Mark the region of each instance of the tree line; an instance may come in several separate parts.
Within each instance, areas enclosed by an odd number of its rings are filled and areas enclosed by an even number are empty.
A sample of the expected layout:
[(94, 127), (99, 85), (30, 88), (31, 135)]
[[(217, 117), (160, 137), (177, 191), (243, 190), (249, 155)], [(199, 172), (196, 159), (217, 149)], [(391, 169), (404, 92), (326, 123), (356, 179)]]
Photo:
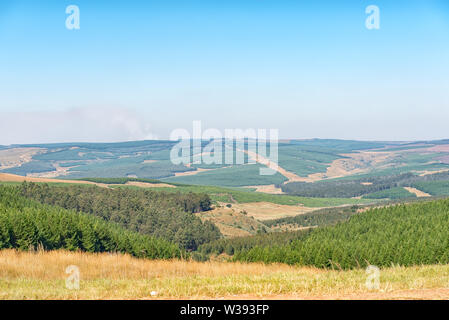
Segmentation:
[(39, 203), (21, 196), (19, 188), (8, 186), (0, 186), (0, 249), (11, 248), (26, 250), (41, 248), (45, 250), (63, 249), (73, 251), (79, 250), (89, 252), (114, 252), (127, 253), (137, 257), (153, 259), (163, 259), (180, 258), (184, 255), (178, 246), (165, 240), (152, 237), (127, 230), (118, 225), (87, 214)]
[(336, 224), (336, 223), (348, 220), (351, 216), (357, 213), (360, 207), (356, 205), (352, 206), (320, 209), (315, 211), (299, 215), (270, 220), (266, 220), (262, 223), (271, 228), (272, 227), (279, 227), (285, 225), (300, 227), (324, 226)]
[(261, 246), (264, 247), (269, 247), (289, 244), (294, 241), (305, 237), (311, 230), (306, 229), (304, 230), (279, 232), (263, 233), (255, 235), (241, 237), (222, 239), (203, 244), (198, 249), (194, 257), (199, 260), (207, 260), (210, 255), (218, 255), (223, 254), (232, 255), (237, 252), (244, 250), (248, 250), (252, 248)]
[(115, 223), (129, 230), (143, 234), (160, 238), (176, 243), (182, 248), (189, 250), (194, 250), (201, 244), (221, 238), (221, 234), (217, 227), (209, 222), (203, 222), (194, 214), (211, 209), (211, 200), (207, 194), (195, 193), (176, 193), (133, 188), (117, 188), (113, 189), (82, 185), (68, 185), (62, 186), (24, 182), (18, 188), (20, 195), (27, 198), (35, 200), (41, 203), (86, 213), (100, 218), (106, 221)]
[(411, 187), (418, 182), (435, 181), (449, 180), (449, 171), (424, 176), (420, 176), (410, 173), (382, 176), (373, 176), (349, 180), (343, 179), (330, 180), (319, 181), (311, 183), (303, 182), (293, 182), (283, 185), (279, 185), (283, 192), (292, 195), (307, 197), (330, 198), (346, 198), (357, 197), (398, 187)]

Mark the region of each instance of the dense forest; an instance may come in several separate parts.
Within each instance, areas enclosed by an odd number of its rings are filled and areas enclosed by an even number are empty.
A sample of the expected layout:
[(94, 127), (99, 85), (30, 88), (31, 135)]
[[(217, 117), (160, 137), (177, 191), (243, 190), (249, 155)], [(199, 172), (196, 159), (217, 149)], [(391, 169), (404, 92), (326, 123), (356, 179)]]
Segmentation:
[(176, 193), (133, 188), (117, 188), (113, 189), (90, 186), (77, 185), (63, 186), (29, 183), (23, 182), (18, 188), (21, 195), (39, 202), (93, 215), (109, 222), (113, 222), (129, 230), (171, 241), (188, 250), (194, 250), (201, 244), (221, 238), (221, 234), (217, 227), (209, 222), (202, 222), (194, 213), (209, 210), (211, 203), (208, 194), (186, 193)]
[(178, 246), (165, 240), (155, 238), (127, 230), (118, 225), (111, 222), (106, 222), (98, 217), (39, 203), (21, 196), (19, 188), (8, 186), (0, 186), (0, 249), (13, 248), (24, 250), (41, 248), (45, 250), (63, 249), (72, 251), (79, 250), (90, 252), (116, 252), (127, 253), (137, 257), (153, 259), (160, 259), (181, 258), (182, 252)]
[(261, 261), (268, 263), (277, 262), (314, 266), (321, 268), (340, 268), (345, 269), (363, 267), (371, 264), (381, 267), (396, 264), (405, 266), (427, 264), (449, 263), (449, 200), (432, 201), (410, 204), (405, 204), (373, 209), (352, 216), (349, 221), (332, 226), (314, 229), (305, 239), (296, 240), (287, 245), (271, 246), (257, 246), (250, 249), (236, 252), (234, 256), (235, 260), (248, 262)]
[(411, 187), (420, 182), (438, 181), (449, 180), (449, 171), (421, 176), (412, 173), (408, 173), (385, 176), (374, 176), (348, 180), (346, 179), (325, 180), (311, 183), (303, 182), (293, 182), (283, 185), (279, 185), (283, 192), (292, 195), (307, 197), (332, 198), (351, 198), (379, 192), (398, 187)]

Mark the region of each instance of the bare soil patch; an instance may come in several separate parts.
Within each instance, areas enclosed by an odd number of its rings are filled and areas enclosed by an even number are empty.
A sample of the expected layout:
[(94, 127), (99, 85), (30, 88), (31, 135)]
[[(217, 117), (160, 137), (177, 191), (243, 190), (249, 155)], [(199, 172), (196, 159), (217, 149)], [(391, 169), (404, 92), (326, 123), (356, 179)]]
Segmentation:
[(168, 184), (162, 183), (152, 183), (133, 181), (129, 181), (125, 184), (128, 185), (146, 188), (176, 188), (176, 186)]
[(1, 170), (20, 166), (26, 163), (31, 161), (33, 156), (43, 152), (47, 149), (39, 148), (11, 148), (13, 149), (0, 150), (0, 168)]
[(371, 170), (375, 167), (380, 167), (381, 165), (394, 157), (394, 153), (390, 152), (358, 152), (360, 153), (341, 154), (347, 158), (335, 159), (327, 169), (326, 173), (318, 173), (309, 175), (306, 182), (312, 182), (332, 178), (338, 178), (367, 172)]
[(247, 215), (261, 221), (266, 220), (281, 218), (303, 214), (319, 209), (320, 208), (309, 208), (301, 206), (285, 205), (277, 204), (269, 202), (254, 202), (252, 203), (238, 203), (232, 204), (232, 207), (239, 211), (243, 211), (247, 212)]
[(55, 167), (55, 171), (44, 172), (31, 174), (26, 175), (30, 177), (41, 178), (54, 178), (68, 175), (70, 170), (71, 169), (76, 168), (76, 166), (66, 167), (61, 167), (59, 163), (54, 163), (53, 166)]
[(58, 183), (81, 184), (88, 184), (95, 185), (103, 187), (108, 187), (108, 185), (106, 184), (90, 182), (91, 181), (71, 180), (54, 179), (46, 178), (31, 177), (27, 176), (27, 177), (17, 175), (2, 173), (0, 173), (0, 182), (25, 182), (23, 181), (29, 182), (52, 183)]
[(289, 182), (314, 182), (326, 179), (343, 177), (356, 174), (369, 172), (374, 167), (380, 167), (389, 160), (395, 157), (395, 152), (374, 152), (370, 151), (347, 154), (342, 154), (345, 158), (337, 159), (333, 161), (327, 169), (325, 173), (317, 173), (311, 174), (306, 177), (302, 177), (292, 172), (286, 170), (270, 160), (254, 152), (250, 151), (238, 150), (247, 153), (251, 159), (272, 169), (278, 172), (287, 178)]
[(415, 188), (409, 187), (404, 187), (405, 190), (409, 191), (409, 192), (414, 194), (418, 197), (431, 197), (431, 195)]
[(206, 221), (210, 221), (216, 225), (224, 236), (230, 238), (235, 237), (248, 236), (256, 233), (258, 229), (262, 227), (262, 224), (255, 219), (246, 214), (234, 205), (230, 208), (226, 207), (226, 204), (222, 203), (221, 202), (220, 207), (216, 207), (210, 211), (198, 213), (197, 216)]
[(215, 169), (211, 169), (197, 168), (196, 171), (192, 171), (178, 172), (175, 173), (175, 176), (188, 176), (195, 175), (201, 172), (204, 172), (213, 170)]
[(271, 194), (284, 194), (284, 193), (281, 188), (277, 188), (274, 184), (270, 185), (266, 185), (250, 186), (245, 186), (245, 188), (257, 189), (254, 191), (259, 192)]
[(441, 170), (431, 171), (426, 170), (422, 171), (413, 171), (419, 174), (420, 176), (424, 176), (438, 173), (448, 172), (449, 170), (445, 169)]

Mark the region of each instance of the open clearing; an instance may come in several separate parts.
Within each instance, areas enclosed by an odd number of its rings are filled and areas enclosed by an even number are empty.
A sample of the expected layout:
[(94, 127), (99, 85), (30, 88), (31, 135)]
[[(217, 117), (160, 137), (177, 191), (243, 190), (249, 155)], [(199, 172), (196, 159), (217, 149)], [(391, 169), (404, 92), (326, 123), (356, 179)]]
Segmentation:
[(409, 187), (404, 187), (404, 189), (405, 189), (411, 193), (415, 194), (418, 198), (423, 197), (431, 197), (431, 195), (415, 188)]
[[(175, 171), (175, 176), (177, 177), (184, 176), (188, 176), (195, 175), (199, 173), (213, 170), (215, 169), (208, 169), (200, 168), (196, 168), (196, 170), (194, 171), (176, 172)], [(187, 165), (187, 167), (191, 167), (189, 166)]]
[(281, 188), (277, 188), (274, 184), (270, 185), (266, 185), (250, 186), (245, 186), (245, 188), (255, 189), (256, 192), (259, 192), (271, 194), (284, 194), (284, 193)]
[(259, 222), (236, 208), (229, 208), (225, 206), (216, 207), (212, 210), (204, 212), (199, 213), (196, 215), (203, 220), (210, 221), (218, 227), (220, 231), (225, 237), (229, 238), (245, 236), (248, 236), (256, 233), (258, 229), (264, 226)]
[(104, 187), (108, 187), (108, 185), (104, 184), (91, 182), (87, 181), (74, 180), (70, 180), (52, 179), (48, 178), (26, 177), (12, 174), (0, 173), (0, 182), (23, 182), (25, 181), (30, 182), (51, 183), (60, 183), (81, 184), (89, 184), (96, 185)]
[(176, 188), (176, 186), (168, 184), (162, 183), (153, 183), (143, 182), (133, 181), (130, 181), (126, 182), (126, 185), (135, 186), (145, 188)]
[[(156, 261), (137, 259), (126, 255), (110, 254), (93, 254), (59, 251), (30, 253), (4, 249), (0, 254), (0, 299), (7, 299), (449, 299), (449, 265), (443, 265), (408, 267), (394, 267), (380, 270), (380, 289), (368, 290), (365, 284), (367, 277), (365, 270), (337, 271), (303, 267), (296, 267), (279, 264), (267, 265), (256, 263), (249, 264), (224, 262)], [(70, 290), (66, 288), (65, 283), (68, 276), (65, 271), (69, 265), (78, 266), (80, 273), (80, 290)], [(158, 294), (151, 296), (152, 290)]]
[(252, 202), (250, 203), (238, 203), (232, 204), (232, 208), (233, 208), (237, 211), (245, 211), (249, 217), (253, 217), (258, 220), (267, 220), (281, 218), (303, 214), (319, 209), (320, 208), (312, 208), (300, 206), (289, 205), (285, 205), (277, 204), (269, 202)]
[[(12, 174), (0, 173), (0, 182), (23, 182), (50, 183), (55, 183), (78, 184), (86, 184), (95, 185), (101, 187), (108, 188), (112, 186), (122, 186), (122, 184), (107, 184), (88, 181), (74, 180), (68, 180), (56, 179), (37, 177), (32, 177), (28, 176), (26, 177)], [(128, 181), (125, 185), (135, 186), (145, 188), (176, 188), (176, 186), (163, 183), (151, 183), (132, 181)]]
[(33, 156), (40, 153), (45, 151), (45, 149), (39, 148), (14, 148), (12, 149), (0, 150), (0, 168), (1, 170), (20, 166), (26, 163), (31, 161)]
[(68, 175), (70, 173), (69, 170), (70, 170), (77, 167), (75, 166), (67, 167), (63, 167), (58, 163), (54, 163), (53, 165), (55, 169), (55, 171), (36, 173), (26, 175), (30, 177), (43, 178), (54, 178)]
[(423, 176), (430, 175), (438, 173), (448, 172), (449, 170), (445, 169), (441, 170), (431, 171), (418, 171), (419, 176)]
[(366, 152), (343, 154), (341, 155), (347, 158), (334, 160), (327, 169), (326, 173), (317, 173), (309, 175), (304, 182), (313, 182), (325, 179), (338, 178), (358, 174), (365, 173), (371, 170), (375, 167), (380, 167), (381, 165), (394, 157), (394, 153), (390, 152)]

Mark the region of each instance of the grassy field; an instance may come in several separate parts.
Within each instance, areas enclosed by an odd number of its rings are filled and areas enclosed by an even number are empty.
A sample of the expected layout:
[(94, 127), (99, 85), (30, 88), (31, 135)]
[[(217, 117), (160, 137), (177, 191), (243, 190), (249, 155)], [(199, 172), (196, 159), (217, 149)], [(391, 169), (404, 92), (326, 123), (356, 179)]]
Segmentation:
[[(153, 261), (133, 258), (126, 255), (104, 254), (90, 254), (58, 251), (48, 252), (19, 252), (11, 250), (2, 250), (0, 254), (0, 299), (201, 299), (217, 299), (221, 298), (234, 299), (449, 299), (449, 265), (443, 265), (408, 267), (393, 267), (380, 270), (380, 289), (368, 289), (365, 284), (367, 277), (365, 270), (342, 271), (322, 270), (311, 268), (301, 268), (277, 264), (272, 265), (219, 262), (211, 262), (203, 263), (187, 261)], [(68, 275), (64, 272), (69, 265), (76, 265), (80, 271), (80, 290), (71, 290), (66, 288), (65, 282)]]
[(364, 195), (363, 198), (370, 199), (401, 199), (416, 198), (416, 195), (412, 193), (401, 187), (395, 187), (397, 188), (393, 188), (372, 193)]

